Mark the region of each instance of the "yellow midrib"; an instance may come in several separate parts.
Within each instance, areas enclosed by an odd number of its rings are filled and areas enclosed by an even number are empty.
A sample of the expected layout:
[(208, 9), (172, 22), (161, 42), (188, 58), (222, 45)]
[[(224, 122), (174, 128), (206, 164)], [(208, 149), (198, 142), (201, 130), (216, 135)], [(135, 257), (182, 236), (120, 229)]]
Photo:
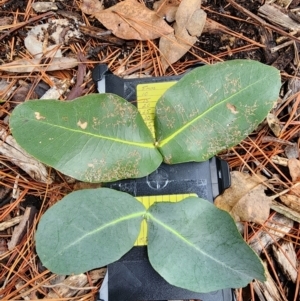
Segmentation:
[(159, 142), (158, 143), (158, 147), (162, 147), (175, 137), (181, 133), (183, 131), (205, 115), (209, 113), (209, 112), (213, 110), (218, 106), (226, 102), (232, 98), (236, 96), (240, 93), (244, 91), (254, 85), (261, 81), (261, 79), (257, 81), (233, 94), (230, 97), (226, 98), (220, 102), (217, 103), (210, 108), (208, 109), (200, 115), (196, 117), (183, 126), (181, 127), (172, 134), (167, 137)]
[(248, 275), (246, 274), (234, 269), (223, 262), (211, 256), (211, 255), (204, 251), (181, 235), (181, 234), (159, 220), (155, 218), (152, 214), (148, 213), (146, 213), (146, 216), (151, 219), (156, 223), (171, 233), (186, 244), (193, 248), (203, 255), (204, 256), (209, 258), (213, 261), (235, 272), (244, 275)]
[(95, 229), (94, 230), (84, 234), (71, 243), (67, 245), (65, 245), (63, 249), (58, 251), (56, 255), (52, 257), (49, 261), (51, 261), (58, 256), (73, 246), (79, 243), (83, 240), (89, 236), (94, 235), (99, 232), (105, 229), (106, 228), (111, 227), (121, 222), (132, 219), (138, 218), (144, 215), (146, 211), (139, 211), (141, 212), (137, 212), (121, 217), (111, 221)]
[[(86, 131), (76, 129), (68, 128), (58, 125), (53, 124), (43, 121), (41, 122), (44, 124), (46, 124), (50, 126), (66, 130), (71, 132), (83, 134), (89, 136), (91, 136), (95, 138), (103, 139), (125, 144), (130, 145), (147, 148), (156, 148), (154, 144), (155, 143), (145, 143), (129, 141), (124, 140), (116, 138), (114, 138), (102, 135), (90, 133), (91, 132), (84, 132)], [(37, 122), (39, 122), (37, 120), (33, 119), (30, 121)]]

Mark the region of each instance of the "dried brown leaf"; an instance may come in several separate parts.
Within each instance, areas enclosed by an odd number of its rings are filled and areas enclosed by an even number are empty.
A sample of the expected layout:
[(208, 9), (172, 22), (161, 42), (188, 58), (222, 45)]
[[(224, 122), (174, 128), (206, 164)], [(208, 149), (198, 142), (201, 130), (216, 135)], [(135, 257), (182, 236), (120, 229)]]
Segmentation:
[(157, 14), (163, 18), (165, 18), (168, 22), (172, 22), (175, 21), (175, 17), (180, 1), (178, 0), (160, 0), (156, 2), (155, 2), (153, 6), (154, 10), (158, 13)]
[[(82, 288), (84, 288), (88, 282), (87, 277), (85, 274), (77, 274), (79, 275), (75, 275), (69, 276), (64, 280), (60, 283), (55, 284), (57, 285), (52, 285), (52, 287), (55, 287), (55, 291), (53, 290), (50, 291), (47, 297), (53, 299), (61, 297), (64, 298), (68, 298), (72, 297), (78, 293), (78, 290), (82, 290)], [(47, 287), (51, 287), (50, 285)]]
[(286, 156), (287, 156), (288, 159), (297, 158), (299, 158), (299, 149), (297, 144), (295, 143), (290, 144), (292, 145), (287, 145), (284, 151)]
[(290, 174), (291, 177), (293, 182), (296, 182), (300, 180), (300, 161), (294, 158), (288, 160), (288, 166)]
[(104, 7), (100, 1), (96, 0), (83, 0), (83, 1), (80, 8), (84, 13), (93, 15), (96, 13), (94, 12), (99, 12), (104, 9)]
[(281, 133), (282, 127), (279, 120), (274, 114), (270, 113), (267, 116), (267, 121), (270, 128), (276, 137), (279, 137)]
[[(83, 12), (94, 15), (107, 29), (111, 30), (113, 34), (122, 39), (149, 40), (155, 39), (169, 34), (174, 30), (166, 22), (153, 11), (135, 0), (126, 0), (104, 10), (96, 10), (92, 11), (86, 8), (86, 5), (82, 6), (81, 8)], [(88, 3), (94, 3), (96, 0), (89, 0)]]
[(162, 55), (161, 59), (164, 72), (170, 64), (172, 64), (182, 57), (193, 45), (197, 41), (197, 37), (200, 36), (204, 27), (206, 19), (206, 13), (200, 9), (201, 0), (183, 0), (179, 6), (176, 13), (174, 26), (174, 33), (169, 34), (168, 36), (164, 36), (160, 39), (159, 48)]
[(59, 58), (53, 58), (49, 64), (44, 64), (46, 65), (40, 64), (40, 59), (22, 59), (11, 62), (12, 63), (3, 64), (0, 66), (0, 70), (10, 72), (19, 73), (32, 72), (42, 70), (52, 71), (59, 70), (63, 70), (75, 67), (78, 65), (78, 61), (74, 58), (63, 57)]
[(60, 19), (56, 20), (52, 20), (47, 23), (34, 26), (28, 33), (26, 38), (24, 40), (24, 44), (27, 50), (31, 53), (34, 58), (49, 57), (62, 57), (62, 53), (60, 49), (63, 44), (68, 44), (71, 39), (80, 39), (82, 35), (74, 23), (67, 19)]
[(264, 223), (267, 218), (269, 217), (271, 200), (266, 196), (264, 191), (266, 187), (262, 183), (264, 180), (263, 176), (260, 181), (258, 178), (237, 171), (231, 172), (231, 187), (226, 190), (223, 194), (217, 197), (215, 201), (215, 205), (219, 208), (227, 211), (231, 214), (236, 221), (243, 221), (254, 222), (260, 224)]

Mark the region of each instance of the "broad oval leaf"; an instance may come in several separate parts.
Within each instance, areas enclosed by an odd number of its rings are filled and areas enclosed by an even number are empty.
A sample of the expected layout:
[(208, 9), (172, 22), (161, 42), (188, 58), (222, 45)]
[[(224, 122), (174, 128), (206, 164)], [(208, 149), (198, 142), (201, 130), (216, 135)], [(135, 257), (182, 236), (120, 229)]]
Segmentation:
[(90, 182), (108, 182), (120, 179), (142, 177), (154, 171), (161, 163), (162, 157), (154, 145), (153, 137), (136, 108), (125, 100), (114, 94), (91, 94), (69, 102), (65, 102), (54, 100), (37, 100), (25, 102), (14, 109), (10, 119), (10, 125), (14, 138), (26, 151), (44, 163), (55, 168), (65, 174), (80, 180)]
[(71, 193), (45, 212), (41, 219), (35, 236), (36, 242), (36, 250), (44, 266), (45, 266), (54, 273), (66, 275), (71, 273), (78, 274), (99, 267), (106, 265), (117, 260), (132, 248), (140, 230), (142, 220), (146, 210), (142, 204), (133, 197), (126, 193), (106, 188), (82, 190)]
[(280, 75), (277, 69), (254, 61), (246, 60), (235, 60), (222, 63), (200, 67), (188, 73), (162, 96), (157, 103), (155, 121), (158, 146), (166, 163), (178, 163), (192, 161), (205, 161), (222, 150), (235, 145), (244, 139), (248, 134), (252, 132), (265, 117), (277, 100), (280, 87)]
[(195, 197), (190, 197), (178, 203), (156, 203), (148, 209), (147, 215), (148, 231), (148, 254), (150, 262), (156, 271), (171, 284), (188, 290), (205, 293), (225, 288), (236, 288), (245, 286), (254, 278), (265, 282), (264, 268), (259, 258), (254, 252), (244, 241), (239, 233), (233, 220), (229, 214), (205, 200)]

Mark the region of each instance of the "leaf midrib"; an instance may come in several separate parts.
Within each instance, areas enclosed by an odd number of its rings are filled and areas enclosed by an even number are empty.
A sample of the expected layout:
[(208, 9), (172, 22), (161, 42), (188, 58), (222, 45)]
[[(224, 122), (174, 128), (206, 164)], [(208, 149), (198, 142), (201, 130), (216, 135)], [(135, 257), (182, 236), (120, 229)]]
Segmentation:
[(201, 118), (220, 105), (229, 100), (233, 97), (237, 96), (240, 93), (251, 87), (251, 86), (256, 84), (263, 80), (262, 77), (261, 79), (244, 88), (233, 94), (230, 97), (226, 98), (220, 102), (219, 102), (211, 107), (201, 114), (190, 121), (186, 124), (181, 127), (172, 134), (167, 137), (159, 142), (158, 143), (158, 147), (162, 147), (169, 142), (175, 137), (185, 130), (187, 128), (197, 121), (197, 120)]
[(236, 270), (220, 261), (210, 255), (199, 248), (194, 244), (188, 240), (178, 232), (174, 230), (174, 229), (162, 222), (156, 218), (150, 213), (147, 213), (147, 217), (151, 219), (158, 224), (184, 242), (191, 247), (192, 247), (201, 253), (205, 256), (216, 262), (216, 263), (221, 265), (227, 268), (236, 273), (249, 277), (249, 275)]
[(62, 129), (68, 131), (94, 137), (94, 138), (107, 140), (119, 143), (130, 145), (147, 148), (156, 148), (154, 144), (155, 143), (146, 143), (136, 142), (124, 140), (117, 138), (113, 138), (106, 136), (83, 131), (83, 130), (69, 128), (54, 124), (50, 123), (44, 121), (40, 122), (34, 119), (31, 119), (32, 122), (35, 122), (39, 124), (45, 124), (53, 127)]
[(135, 213), (124, 216), (120, 218), (118, 218), (95, 229), (94, 230), (87, 233), (78, 238), (74, 241), (71, 243), (67, 245), (65, 245), (65, 247), (57, 252), (56, 251), (56, 255), (52, 257), (48, 261), (48, 262), (52, 261), (57, 257), (73, 246), (79, 243), (83, 240), (89, 236), (94, 235), (100, 232), (106, 228), (114, 226), (119, 223), (124, 222), (124, 221), (140, 217), (145, 214), (145, 211), (141, 211)]

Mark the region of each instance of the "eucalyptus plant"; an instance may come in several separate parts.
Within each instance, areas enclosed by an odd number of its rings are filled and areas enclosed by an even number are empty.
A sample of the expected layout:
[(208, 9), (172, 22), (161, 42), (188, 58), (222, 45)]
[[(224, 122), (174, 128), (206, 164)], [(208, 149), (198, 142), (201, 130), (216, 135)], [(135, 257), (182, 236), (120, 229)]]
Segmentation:
[[(89, 182), (109, 182), (121, 179), (143, 177), (156, 170), (162, 161), (171, 164), (192, 161), (205, 161), (221, 151), (239, 143), (261, 123), (276, 102), (280, 87), (280, 76), (277, 69), (254, 61), (246, 60), (235, 60), (197, 68), (187, 74), (163, 94), (156, 105), (155, 118), (155, 139), (144, 122), (136, 107), (115, 94), (93, 94), (67, 102), (52, 100), (32, 100), (19, 105), (13, 111), (10, 120), (10, 126), (14, 137), (25, 150), (45, 164), (79, 180)], [(190, 197), (178, 203), (156, 203), (147, 209), (138, 200), (126, 193), (104, 188), (72, 192), (45, 212), (40, 221), (36, 234), (36, 250), (43, 264), (52, 271), (59, 274), (79, 273), (114, 262), (131, 249), (139, 233), (142, 219), (148, 222), (148, 256), (153, 268), (171, 284), (197, 292), (207, 292), (228, 287), (243, 287), (254, 278), (264, 282), (264, 268), (259, 258), (243, 240), (229, 214), (215, 207), (207, 201), (196, 197)]]

